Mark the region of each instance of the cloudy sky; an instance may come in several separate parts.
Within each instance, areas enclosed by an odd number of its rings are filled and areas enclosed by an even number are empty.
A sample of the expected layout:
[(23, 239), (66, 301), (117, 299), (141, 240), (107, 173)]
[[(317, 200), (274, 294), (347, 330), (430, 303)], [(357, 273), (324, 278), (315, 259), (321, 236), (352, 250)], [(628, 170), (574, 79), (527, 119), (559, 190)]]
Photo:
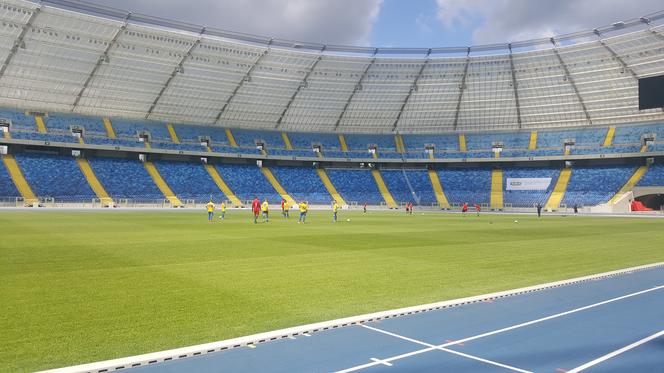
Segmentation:
[(287, 0), (87, 0), (92, 2), (145, 14), (223, 29), (288, 39), (334, 44), (427, 47), (497, 43), (528, 39), (590, 29), (625, 19), (635, 18), (664, 9), (664, 3), (659, 0)]

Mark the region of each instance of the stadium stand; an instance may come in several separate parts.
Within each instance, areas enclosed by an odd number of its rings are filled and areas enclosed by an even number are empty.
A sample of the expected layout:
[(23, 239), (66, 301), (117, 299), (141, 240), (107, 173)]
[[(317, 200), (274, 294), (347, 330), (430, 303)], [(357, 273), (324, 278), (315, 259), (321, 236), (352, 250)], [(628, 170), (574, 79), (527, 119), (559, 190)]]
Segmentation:
[(311, 204), (328, 204), (332, 201), (332, 197), (327, 191), (325, 186), (316, 172), (314, 168), (294, 167), (271, 167), (270, 169), (280, 183), (296, 201), (307, 201)]
[[(516, 207), (532, 207), (539, 203), (543, 206), (548, 199), (553, 189), (560, 170), (555, 168), (541, 168), (519, 167), (505, 167), (503, 170), (503, 185), (505, 186), (504, 197), (504, 204)], [(551, 182), (546, 190), (507, 190), (507, 178), (551, 178)]]
[(402, 170), (382, 169), (381, 174), (389, 190), (397, 203), (401, 205), (407, 202), (411, 202), (417, 205), (423, 205), (430, 206), (436, 203), (436, 198), (433, 191), (427, 170)]
[(52, 198), (58, 201), (64, 201), (91, 200), (96, 197), (73, 157), (69, 157), (53, 155), (28, 153), (16, 154), (16, 159), (26, 179), (36, 195), (45, 198)]
[(367, 203), (373, 205), (379, 205), (385, 202), (372, 175), (370, 170), (348, 169), (338, 169), (328, 168), (326, 171), (330, 179), (343, 198), (350, 204), (360, 204)]
[(134, 160), (119, 158), (111, 158), (93, 157), (88, 160), (97, 177), (106, 190), (109, 195), (117, 201), (120, 199), (129, 199), (135, 201), (155, 201), (159, 200), (163, 201), (164, 197), (162, 193), (154, 183), (141, 162)]
[(568, 206), (590, 206), (608, 202), (627, 181), (634, 172), (635, 168), (630, 166), (598, 166), (594, 167), (574, 167), (562, 203)]
[(252, 200), (257, 196), (262, 199), (267, 198), (273, 204), (281, 201), (281, 197), (264, 176), (259, 168), (255, 165), (216, 164), (215, 167), (218, 171), (220, 175), (241, 201), (245, 203)]
[(184, 162), (178, 161), (156, 161), (154, 163), (165, 181), (182, 202), (192, 200), (198, 203), (203, 203), (207, 202), (211, 199), (216, 203), (227, 198), (217, 186), (203, 165), (199, 163)]
[(470, 204), (489, 204), (491, 191), (491, 169), (485, 168), (446, 168), (438, 172), (440, 181), (446, 194), (450, 204), (462, 204), (466, 202)]
[(12, 198), (16, 198), (21, 196), (13, 181), (12, 180), (6, 167), (0, 165), (0, 199)]
[(660, 164), (656, 164), (650, 166), (648, 170), (642, 178), (638, 181), (637, 186), (664, 186), (664, 165)]

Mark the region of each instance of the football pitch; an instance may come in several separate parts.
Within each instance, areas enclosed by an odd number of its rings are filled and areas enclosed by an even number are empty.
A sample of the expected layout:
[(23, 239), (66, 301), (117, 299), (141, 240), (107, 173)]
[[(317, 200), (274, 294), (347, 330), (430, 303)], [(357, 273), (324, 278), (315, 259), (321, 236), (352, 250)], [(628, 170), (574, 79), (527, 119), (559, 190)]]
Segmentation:
[(269, 223), (252, 224), (250, 212), (229, 210), (225, 221), (208, 223), (205, 211), (48, 211), (2, 210), (0, 218), (0, 372), (40, 370), (209, 342), (313, 322), (543, 283), (664, 260), (664, 219), (568, 216), (481, 215), (425, 213), (407, 216), (402, 212), (341, 212), (339, 223), (333, 223), (330, 212), (312, 211), (305, 225), (298, 224), (295, 212), (288, 220), (275, 213)]

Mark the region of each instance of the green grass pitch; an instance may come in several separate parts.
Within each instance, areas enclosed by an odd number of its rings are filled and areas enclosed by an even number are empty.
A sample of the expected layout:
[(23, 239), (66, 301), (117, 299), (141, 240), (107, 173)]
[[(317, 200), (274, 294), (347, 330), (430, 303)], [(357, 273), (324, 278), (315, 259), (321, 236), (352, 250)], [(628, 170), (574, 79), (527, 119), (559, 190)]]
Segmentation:
[(268, 224), (251, 224), (250, 212), (229, 210), (225, 222), (207, 223), (205, 211), (80, 211), (0, 211), (0, 371), (14, 372), (58, 367), (203, 343), (324, 320), (526, 286), (664, 260), (664, 219), (547, 216), (540, 220), (533, 216), (490, 215), (461, 217), (457, 214), (417, 213), (412, 216), (387, 212), (341, 212), (339, 223), (332, 224), (330, 212), (311, 212), (307, 225), (298, 225), (295, 212), (287, 222), (276, 213)]

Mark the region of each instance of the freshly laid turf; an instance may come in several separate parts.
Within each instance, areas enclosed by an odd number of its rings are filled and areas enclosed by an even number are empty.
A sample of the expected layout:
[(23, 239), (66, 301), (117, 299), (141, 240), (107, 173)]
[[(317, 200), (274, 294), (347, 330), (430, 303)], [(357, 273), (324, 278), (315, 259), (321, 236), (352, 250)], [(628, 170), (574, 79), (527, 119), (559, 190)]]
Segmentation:
[(514, 288), (664, 260), (664, 219), (599, 218), (549, 216), (539, 220), (531, 216), (485, 215), (480, 217), (430, 213), (411, 216), (394, 213), (341, 213), (341, 222), (333, 224), (329, 212), (312, 212), (306, 226), (274, 215), (268, 224), (251, 224), (249, 212), (230, 211), (225, 222), (206, 223), (206, 212), (191, 211), (153, 212), (126, 212), (0, 211), (0, 370), (11, 372), (52, 368), (185, 346), (346, 316)]

